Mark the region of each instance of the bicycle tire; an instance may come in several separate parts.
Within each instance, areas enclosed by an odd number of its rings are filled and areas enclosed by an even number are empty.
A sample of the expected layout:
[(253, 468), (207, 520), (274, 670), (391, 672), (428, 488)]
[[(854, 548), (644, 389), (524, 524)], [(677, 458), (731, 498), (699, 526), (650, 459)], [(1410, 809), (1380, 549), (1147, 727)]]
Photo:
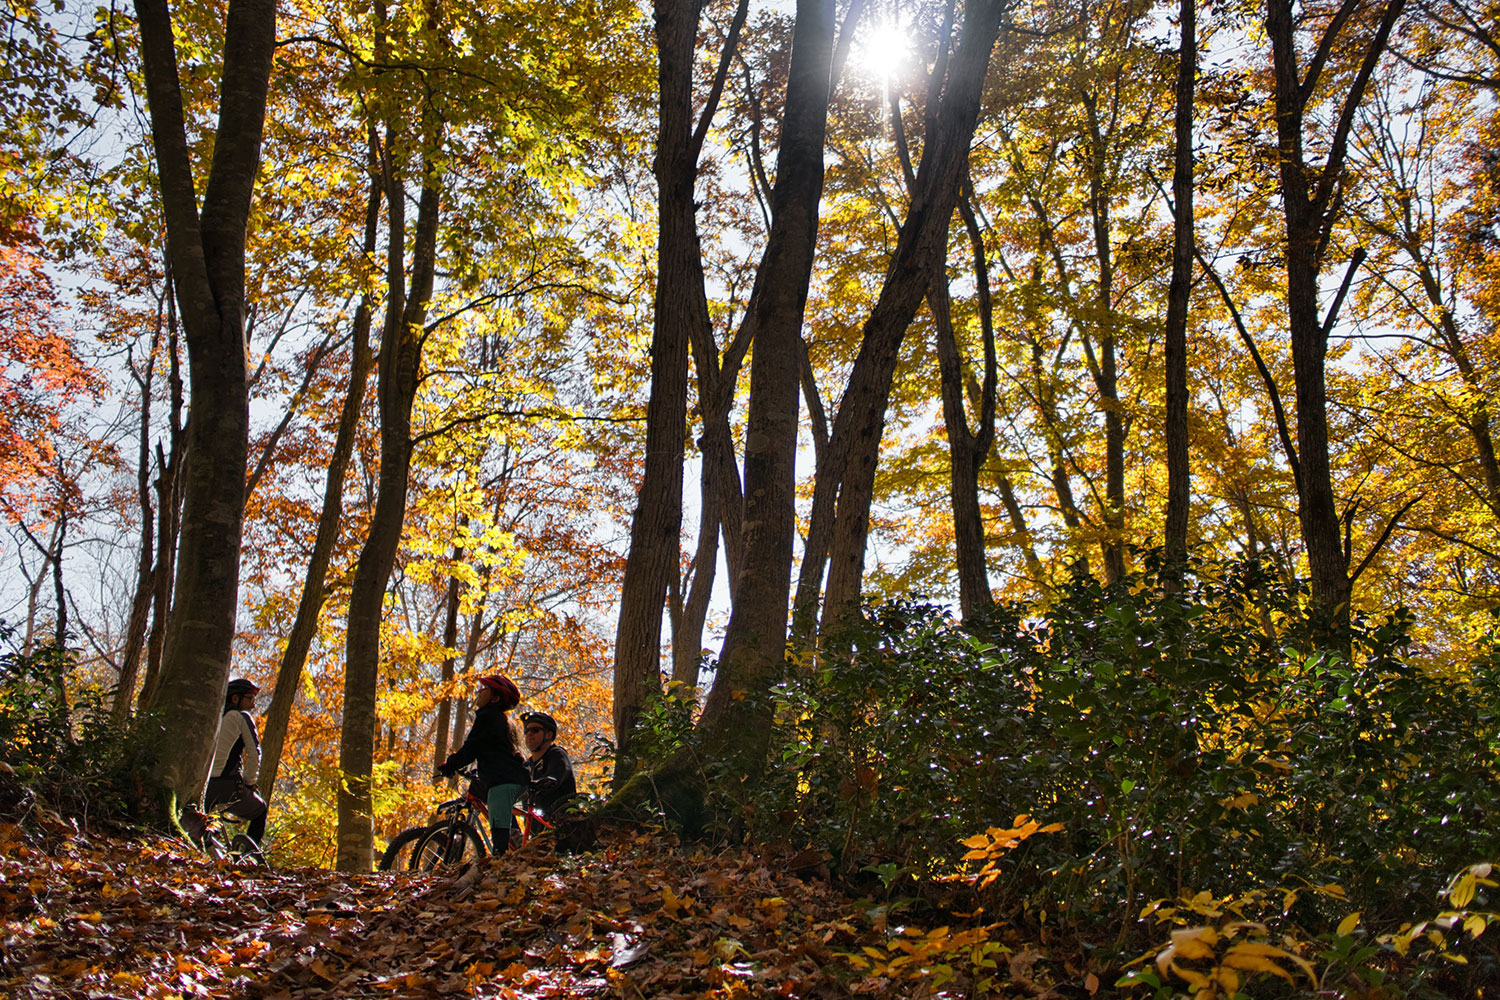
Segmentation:
[(260, 867), (269, 867), (260, 846), (250, 835), (241, 833), (234, 836), (229, 843), (228, 851), (229, 855), (243, 862), (247, 862)]
[(390, 841), (381, 858), (378, 867), (380, 871), (404, 870), (410, 867), (410, 863), (415, 854), (415, 848), (430, 830), (432, 826), (424, 825), (406, 829)]
[(214, 861), (222, 861), (226, 855), (225, 845), (221, 841), (217, 832), (210, 829), (203, 832), (200, 845), (201, 850)]
[(487, 853), (483, 840), (478, 832), (469, 824), (458, 821), (449, 821), (433, 825), (427, 832), (412, 855), (410, 871), (431, 871), (446, 865), (453, 865), (468, 860), (483, 858)]

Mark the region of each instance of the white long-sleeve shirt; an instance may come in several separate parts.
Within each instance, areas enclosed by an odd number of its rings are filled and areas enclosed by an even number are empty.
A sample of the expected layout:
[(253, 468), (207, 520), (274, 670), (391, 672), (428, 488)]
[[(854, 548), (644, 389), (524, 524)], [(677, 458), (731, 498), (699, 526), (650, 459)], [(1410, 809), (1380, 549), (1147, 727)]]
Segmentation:
[(242, 710), (232, 709), (222, 715), (217, 734), (213, 764), (210, 770), (210, 778), (223, 777), (239, 777), (247, 784), (253, 785), (257, 781), (260, 762), (258, 733), (250, 715)]

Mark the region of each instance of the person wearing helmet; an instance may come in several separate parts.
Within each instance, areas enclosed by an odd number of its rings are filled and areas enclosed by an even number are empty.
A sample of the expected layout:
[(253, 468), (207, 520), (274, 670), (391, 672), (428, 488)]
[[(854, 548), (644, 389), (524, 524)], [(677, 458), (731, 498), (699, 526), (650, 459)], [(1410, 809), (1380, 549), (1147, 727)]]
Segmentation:
[(564, 801), (578, 792), (570, 755), (556, 743), (558, 726), (552, 716), (543, 712), (530, 712), (523, 717), (524, 737), (528, 751), (527, 766), (532, 778), (528, 788), (538, 808), (549, 815)]
[(259, 687), (246, 678), (231, 680), (226, 690), (225, 702), (216, 738), (214, 758), (204, 795), (205, 810), (227, 805), (227, 811), (250, 821), (246, 833), (259, 844), (263, 839), (268, 809), (267, 803), (256, 788), (260, 763), (258, 732), (251, 714)]
[(496, 675), (480, 679), (475, 698), (476, 709), (473, 722), (461, 747), (447, 758), (435, 777), (449, 777), (468, 764), (477, 763), (480, 778), (488, 787), (487, 800), (494, 852), (503, 854), (510, 846), (509, 830), (512, 823), (512, 806), (523, 790), (530, 776), (519, 750), (508, 715), (520, 702), (520, 692), (508, 677)]

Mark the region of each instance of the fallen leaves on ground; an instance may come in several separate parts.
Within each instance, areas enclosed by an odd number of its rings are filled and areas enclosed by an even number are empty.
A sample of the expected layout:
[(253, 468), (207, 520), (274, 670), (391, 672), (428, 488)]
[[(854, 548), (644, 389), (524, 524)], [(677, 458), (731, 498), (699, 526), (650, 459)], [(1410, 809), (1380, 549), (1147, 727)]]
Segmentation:
[(554, 997), (831, 997), (870, 994), (917, 996), (929, 991), (919, 983), (869, 975), (849, 955), (886, 953), (901, 929), (887, 925), (883, 912), (840, 893), (828, 880), (805, 876), (819, 859), (680, 846), (662, 834), (616, 834), (593, 853), (561, 857), (531, 848), (449, 873), (352, 875), (316, 869), (278, 870), (211, 862), (172, 841), (141, 843), (75, 837), (54, 839), (42, 847), (15, 839), (0, 841), (0, 994), (18, 998), (248, 997), (257, 1000), (328, 997), (475, 997), (535, 1000)]

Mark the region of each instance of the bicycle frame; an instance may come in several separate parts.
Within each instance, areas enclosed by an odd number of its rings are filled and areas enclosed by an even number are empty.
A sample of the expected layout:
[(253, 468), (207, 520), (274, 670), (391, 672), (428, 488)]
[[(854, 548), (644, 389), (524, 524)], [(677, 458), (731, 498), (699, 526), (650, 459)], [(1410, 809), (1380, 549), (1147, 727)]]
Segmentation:
[[(488, 853), (495, 854), (494, 845), (490, 830), (489, 813), (487, 802), (466, 789), (463, 795), (439, 804), (437, 811), (444, 818), (438, 822), (457, 820), (466, 823), (478, 833)], [(536, 806), (529, 792), (524, 792), (512, 805), (511, 847), (524, 846), (536, 837), (555, 827)], [(466, 768), (457, 775), (472, 780), (478, 777), (477, 772)]]

